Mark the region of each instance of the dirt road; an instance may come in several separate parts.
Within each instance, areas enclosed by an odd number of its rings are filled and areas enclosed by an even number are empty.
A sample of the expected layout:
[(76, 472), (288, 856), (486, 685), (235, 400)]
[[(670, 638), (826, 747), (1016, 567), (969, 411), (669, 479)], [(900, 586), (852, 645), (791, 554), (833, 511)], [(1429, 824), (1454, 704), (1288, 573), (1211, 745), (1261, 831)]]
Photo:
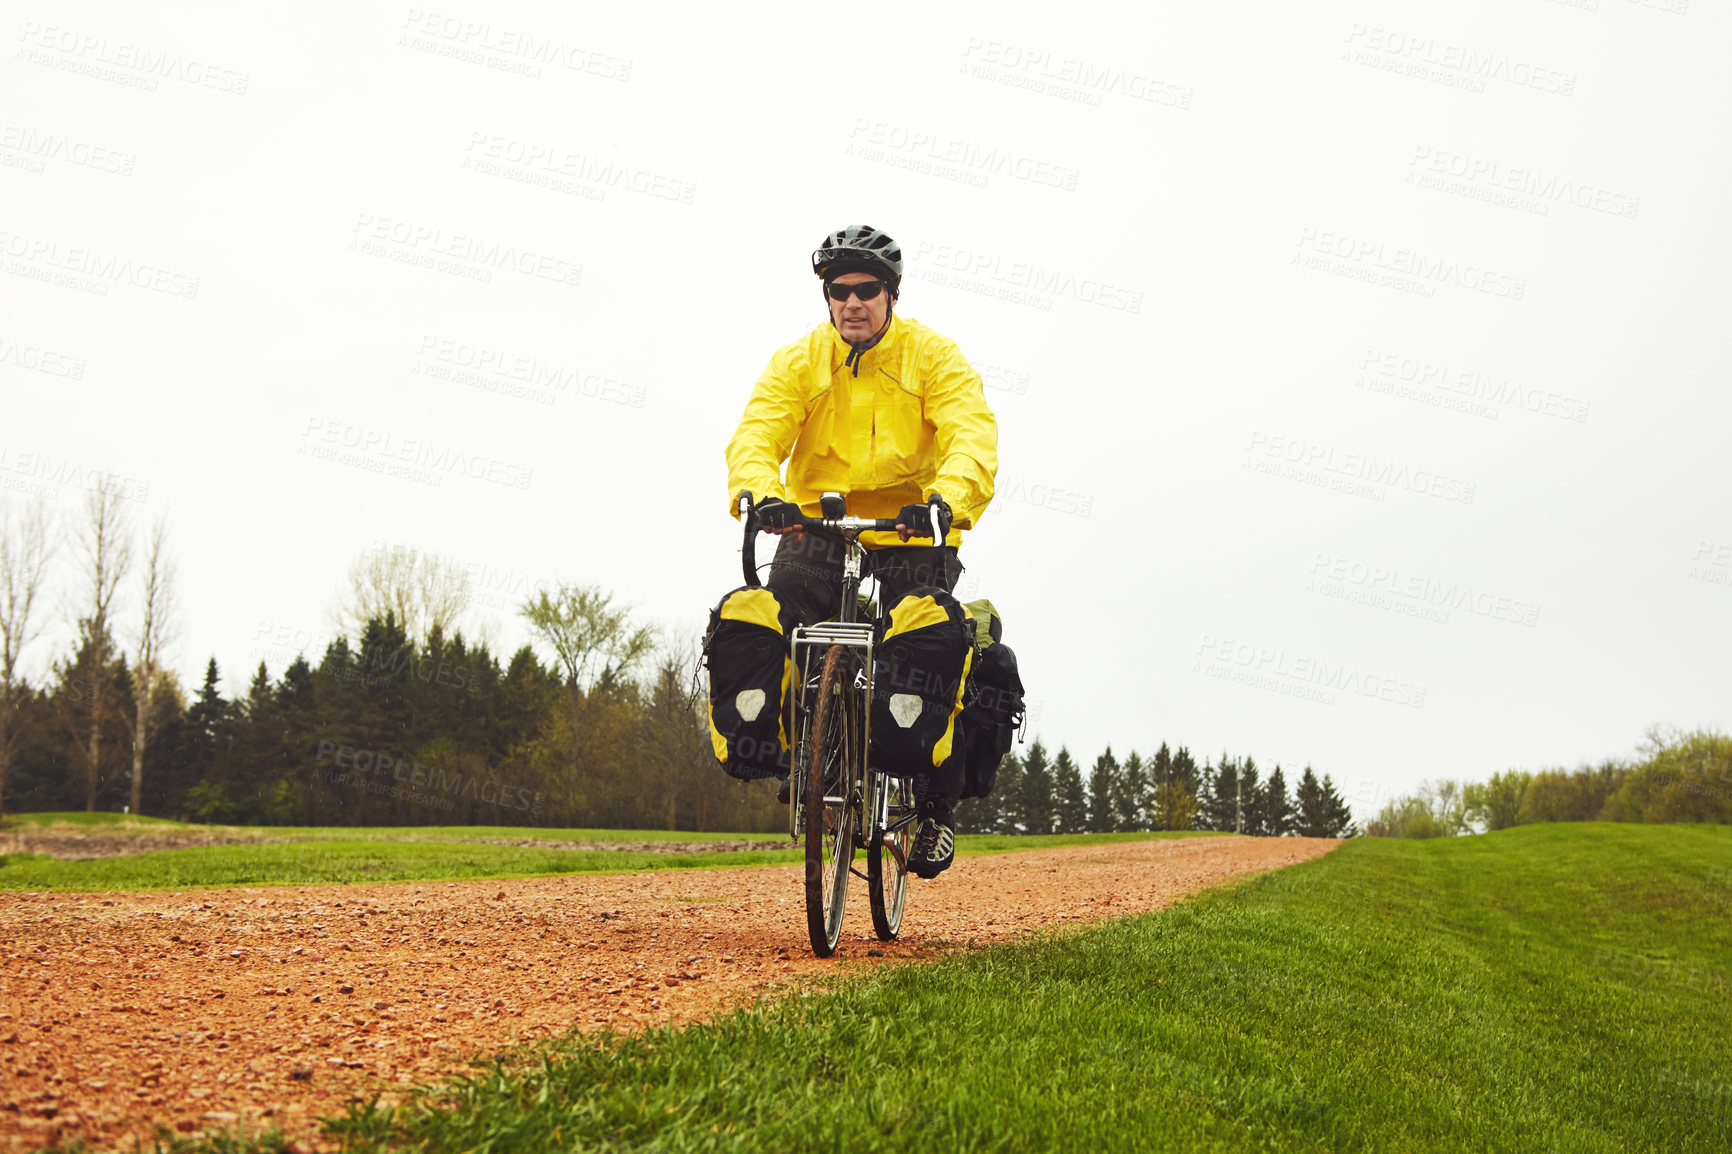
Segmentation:
[(806, 940), (799, 867), (790, 866), (475, 882), (227, 889), (169, 893), (0, 895), (0, 1145), (21, 1150), (80, 1134), (99, 1148), (115, 1148), (158, 1124), (182, 1131), (273, 1123), (317, 1149), (315, 1120), (351, 1100), (452, 1073), (469, 1057), (517, 1041), (577, 1030), (627, 1030), (700, 1019), (748, 1002), (766, 988), (808, 976), (925, 957), (948, 948), (999, 941), (1034, 929), (1156, 909), (1231, 878), (1308, 860), (1336, 846), (1334, 840), (1215, 837), (1068, 848), (966, 858), (934, 882), (912, 882), (902, 941), (882, 945), (872, 935), (862, 882), (852, 888), (843, 943), (835, 960), (814, 959)]

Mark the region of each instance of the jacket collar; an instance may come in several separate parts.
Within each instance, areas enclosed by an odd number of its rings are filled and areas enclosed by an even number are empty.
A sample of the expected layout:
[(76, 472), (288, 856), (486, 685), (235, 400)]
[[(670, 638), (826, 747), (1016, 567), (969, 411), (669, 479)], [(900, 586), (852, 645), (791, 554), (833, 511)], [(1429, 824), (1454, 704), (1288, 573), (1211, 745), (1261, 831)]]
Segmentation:
[[(895, 346), (903, 330), (903, 320), (900, 315), (893, 312), (888, 326), (877, 344), (868, 349), (861, 359), (863, 368), (868, 362), (876, 362), (880, 356)], [(830, 336), (831, 364), (832, 372), (838, 374), (849, 372), (842, 367), (852, 352), (852, 348), (832, 323), (826, 322), (824, 327), (828, 329)]]

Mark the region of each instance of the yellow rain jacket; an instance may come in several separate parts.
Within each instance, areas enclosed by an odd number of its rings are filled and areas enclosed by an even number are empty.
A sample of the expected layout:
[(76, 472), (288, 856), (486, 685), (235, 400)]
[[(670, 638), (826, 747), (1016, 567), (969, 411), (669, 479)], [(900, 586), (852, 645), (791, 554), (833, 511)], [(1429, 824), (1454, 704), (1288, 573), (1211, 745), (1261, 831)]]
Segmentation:
[[(882, 340), (860, 358), (858, 378), (845, 364), (851, 348), (828, 321), (774, 355), (757, 383), (727, 450), (729, 511), (740, 491), (749, 489), (756, 501), (770, 495), (799, 504), (808, 516), (819, 516), (819, 496), (827, 490), (845, 493), (850, 515), (872, 518), (894, 517), (904, 505), (922, 503), (929, 492), (938, 491), (952, 508), (954, 519), (946, 544), (960, 545), (961, 530), (975, 525), (993, 496), (997, 463), (995, 418), (985, 402), (982, 381), (953, 342), (920, 323), (894, 314)], [(904, 544), (894, 532), (862, 534), (862, 543), (872, 547)], [(786, 484), (780, 471), (788, 460)]]

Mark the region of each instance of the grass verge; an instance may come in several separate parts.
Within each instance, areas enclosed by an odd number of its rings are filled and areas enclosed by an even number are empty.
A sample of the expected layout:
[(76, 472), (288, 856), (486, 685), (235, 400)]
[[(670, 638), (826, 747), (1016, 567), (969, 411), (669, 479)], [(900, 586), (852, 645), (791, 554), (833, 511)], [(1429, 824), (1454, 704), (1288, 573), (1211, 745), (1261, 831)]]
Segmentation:
[(358, 1110), (332, 1125), (351, 1150), (523, 1150), (1001, 1149), (1710, 1151), (1732, 1148), (1732, 888), (1732, 830), (1594, 824), (1532, 826), (1466, 839), (1354, 841), (1325, 858), (1203, 896), (1161, 913), (890, 970), (697, 1027), (622, 1038), (572, 1038), (511, 1054), (474, 1079), (425, 1091), (397, 1109)]
[(522, 847), (433, 842), (317, 841), (259, 845), (229, 845), (166, 850), (78, 861), (64, 861), (37, 855), (12, 855), (0, 861), (0, 891), (107, 891), (193, 888), (206, 886), (279, 885), (509, 878), (579, 873), (598, 873), (776, 864), (800, 860), (797, 850), (686, 853), (591, 850), (549, 850)]
[[(291, 840), (264, 844), (193, 845), (77, 861), (30, 854), (0, 855), (0, 892), (39, 891), (95, 892), (247, 885), (283, 885), (509, 878), (577, 873), (606, 873), (787, 864), (804, 860), (800, 849), (673, 853), (626, 850), (578, 850), (487, 844), (476, 839), (575, 840), (610, 842), (777, 840), (776, 835), (695, 834), (626, 830), (551, 830), (514, 827), (376, 827), (358, 830), (335, 827), (208, 827), (209, 833), (246, 832)], [(967, 855), (1193, 835), (1144, 833), (1018, 837), (967, 835), (958, 840), (957, 853)], [(178, 826), (190, 840), (208, 829), (150, 819), (121, 819), (142, 823), (135, 832), (123, 827), (102, 836), (125, 837), (130, 832), (156, 837)], [(40, 828), (57, 829), (70, 823), (43, 822)], [(123, 815), (69, 815), (118, 818)]]

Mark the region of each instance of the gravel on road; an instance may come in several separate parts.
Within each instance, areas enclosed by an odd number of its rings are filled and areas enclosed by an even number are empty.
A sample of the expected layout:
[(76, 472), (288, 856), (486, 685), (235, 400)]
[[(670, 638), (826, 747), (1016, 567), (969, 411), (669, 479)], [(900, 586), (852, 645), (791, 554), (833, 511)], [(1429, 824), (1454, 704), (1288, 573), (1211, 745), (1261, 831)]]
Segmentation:
[(966, 857), (933, 882), (912, 880), (901, 941), (880, 944), (872, 933), (863, 882), (851, 887), (843, 939), (836, 959), (815, 959), (807, 941), (799, 865), (480, 881), (230, 888), (170, 892), (0, 894), (0, 1146), (26, 1150), (81, 1135), (97, 1149), (127, 1148), (158, 1125), (180, 1132), (277, 1126), (312, 1149), (321, 1149), (316, 1121), (349, 1103), (464, 1071), (469, 1060), (514, 1043), (577, 1031), (625, 1031), (712, 1018), (778, 986), (1004, 940), (1030, 931), (1159, 909), (1201, 889), (1322, 855), (1336, 840), (1221, 836), (1083, 846)]

